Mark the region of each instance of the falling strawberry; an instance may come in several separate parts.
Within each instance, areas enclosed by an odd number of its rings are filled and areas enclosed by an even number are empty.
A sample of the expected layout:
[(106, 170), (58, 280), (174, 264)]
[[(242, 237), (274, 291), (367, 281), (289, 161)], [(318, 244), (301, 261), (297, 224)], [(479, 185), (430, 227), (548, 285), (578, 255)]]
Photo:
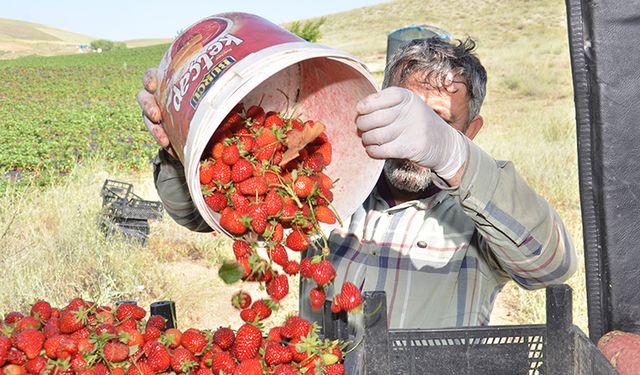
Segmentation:
[(356, 309), (362, 305), (363, 299), (360, 291), (353, 283), (349, 282), (344, 282), (342, 286), (341, 291), (340, 305), (344, 310), (349, 311)]
[(278, 302), (283, 299), (287, 295), (289, 291), (288, 278), (285, 274), (279, 274), (268, 283), (266, 287), (268, 295), (275, 301)]
[(326, 285), (334, 279), (336, 275), (336, 272), (332, 264), (327, 260), (322, 260), (312, 266), (312, 272), (313, 272), (312, 276), (315, 282), (320, 286)]
[(251, 305), (252, 300), (250, 295), (244, 291), (240, 291), (233, 295), (232, 300), (232, 305), (237, 309), (241, 310), (247, 308)]
[(316, 311), (320, 310), (324, 304), (326, 297), (326, 293), (320, 288), (314, 288), (310, 290), (309, 298), (310, 296), (310, 303), (313, 310)]

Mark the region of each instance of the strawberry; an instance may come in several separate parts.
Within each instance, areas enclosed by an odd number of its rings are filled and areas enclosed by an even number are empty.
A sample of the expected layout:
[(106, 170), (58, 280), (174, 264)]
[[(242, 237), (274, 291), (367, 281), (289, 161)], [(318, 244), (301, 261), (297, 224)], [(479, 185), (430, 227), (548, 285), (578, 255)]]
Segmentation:
[(274, 147), (273, 150), (275, 150), (275, 145), (278, 141), (276, 136), (271, 129), (264, 128), (258, 135), (255, 139), (257, 149), (263, 149), (266, 147)]
[(232, 175), (232, 171), (230, 167), (219, 159), (216, 159), (216, 161), (212, 168), (212, 181), (223, 185), (227, 184), (231, 181)]
[(39, 355), (40, 351), (43, 347), (45, 341), (45, 337), (43, 333), (35, 329), (26, 329), (18, 334), (16, 338), (15, 346), (23, 352), (24, 352), (28, 359), (33, 359)]
[(322, 260), (312, 266), (313, 275), (312, 276), (314, 280), (319, 286), (323, 286), (328, 284), (335, 278), (336, 274), (335, 270), (332, 264), (327, 260)]
[(218, 212), (222, 211), (228, 205), (228, 201), (227, 197), (223, 194), (219, 192), (214, 192), (204, 198), (205, 202), (213, 211)]
[(325, 166), (331, 164), (332, 158), (332, 147), (331, 143), (327, 142), (326, 142), (322, 144), (316, 149), (316, 152), (322, 155)]
[(180, 330), (176, 328), (170, 328), (165, 331), (164, 336), (165, 339), (169, 348), (174, 349), (180, 346), (182, 334)]
[(14, 364), (10, 364), (8, 365), (7, 365), (1, 369), (3, 375), (23, 375), (27, 374), (25, 367), (18, 365)]
[(129, 357), (129, 346), (123, 343), (116, 340), (106, 342), (102, 350), (104, 359), (109, 362), (115, 363), (123, 361)]
[(235, 334), (233, 330), (227, 327), (221, 327), (216, 330), (213, 336), (213, 342), (219, 346), (223, 350), (227, 350), (233, 345), (235, 338)]
[(323, 186), (320, 186), (318, 190), (318, 195), (316, 198), (316, 202), (318, 206), (322, 206), (327, 205), (331, 202), (333, 201), (333, 193), (327, 188)]
[(231, 180), (237, 183), (245, 180), (253, 176), (253, 167), (252, 163), (244, 159), (239, 159), (231, 168)]
[(95, 328), (95, 333), (99, 336), (103, 334), (106, 334), (117, 335), (118, 333), (114, 325), (105, 323), (100, 325)]
[(203, 350), (207, 344), (207, 339), (204, 333), (194, 328), (190, 328), (182, 333), (181, 345), (195, 355)]
[(88, 327), (84, 327), (74, 332), (69, 336), (76, 341), (82, 338), (87, 338), (90, 336), (91, 332), (91, 331)]
[(150, 368), (155, 372), (161, 372), (166, 370), (170, 367), (171, 363), (171, 357), (167, 348), (163, 345), (156, 341), (148, 341), (144, 346), (143, 350), (147, 357), (147, 362)]
[(219, 222), (222, 228), (234, 235), (238, 235), (239, 236), (243, 234), (247, 231), (247, 227), (243, 223), (242, 218), (242, 214), (238, 211), (231, 209), (228, 207), (222, 211)]
[(5, 317), (4, 322), (7, 324), (14, 324), (20, 320), (24, 318), (24, 314), (21, 313), (16, 311), (12, 311), (14, 312), (9, 312)]
[(287, 363), (291, 362), (292, 358), (292, 354), (290, 350), (285, 346), (276, 343), (267, 345), (265, 352), (264, 357), (265, 362), (269, 365), (275, 365)]
[(45, 370), (48, 364), (48, 362), (46, 358), (41, 356), (38, 356), (26, 362), (25, 365), (26, 371), (31, 374), (44, 374), (44, 370)]
[(160, 315), (153, 315), (147, 320), (146, 325), (147, 329), (151, 327), (153, 327), (161, 331), (164, 330), (166, 325), (167, 319)]
[(62, 333), (71, 333), (84, 327), (86, 320), (86, 310), (81, 307), (77, 310), (69, 310), (65, 309), (60, 312), (60, 317), (58, 321), (58, 327)]
[(240, 152), (237, 145), (234, 143), (232, 143), (224, 147), (221, 157), (221, 160), (226, 164), (230, 166), (231, 166), (237, 162), (240, 158)]
[(332, 364), (325, 367), (325, 374), (328, 375), (344, 375), (345, 372), (343, 364), (339, 363), (334, 363), (336, 364)]
[(297, 369), (294, 365), (290, 364), (283, 364), (278, 366), (277, 366), (275, 370), (274, 375), (298, 375), (299, 373)]
[(276, 145), (272, 144), (258, 149), (255, 153), (255, 156), (258, 161), (271, 161), (272, 164), (278, 164), (281, 159), (281, 153), (277, 159), (276, 156), (277, 155), (276, 149)]
[(70, 364), (71, 364), (71, 368), (77, 372), (87, 366), (87, 362), (86, 361), (81, 353), (76, 353), (72, 358)]
[(311, 258), (305, 258), (301, 260), (300, 267), (300, 273), (302, 277), (307, 278), (311, 278), (313, 275), (313, 266)]
[(90, 368), (84, 368), (86, 369), (82, 369), (76, 373), (79, 375), (97, 375), (97, 374), (94, 369)]
[(284, 230), (282, 224), (272, 221), (268, 223), (267, 222), (267, 226), (265, 230), (264, 237), (269, 240), (273, 243), (278, 243), (282, 242), (283, 238)]
[(351, 282), (346, 282), (342, 284), (341, 292), (340, 305), (343, 309), (347, 311), (351, 311), (358, 308), (362, 304), (363, 300), (360, 290)]
[(295, 275), (299, 272), (300, 268), (300, 264), (296, 261), (294, 260), (290, 260), (283, 268), (284, 272), (289, 275)]
[(313, 191), (315, 185), (312, 179), (307, 176), (299, 175), (293, 183), (293, 190), (297, 197), (304, 198), (310, 195)]
[(283, 267), (289, 262), (288, 255), (285, 248), (281, 244), (277, 243), (276, 243), (272, 249), (270, 251), (269, 255), (272, 261), (279, 265)]
[(58, 324), (59, 319), (55, 318), (51, 317), (45, 325), (43, 331), (45, 335), (47, 338), (60, 334), (60, 330), (58, 326)]
[(145, 309), (139, 306), (132, 304), (123, 303), (118, 306), (115, 316), (116, 316), (117, 320), (121, 322), (129, 318), (133, 319), (137, 321), (142, 320), (146, 315)]
[(250, 225), (252, 229), (255, 233), (260, 234), (264, 233), (267, 225), (267, 210), (265, 204), (255, 204), (249, 206), (246, 211), (251, 220)]
[(236, 186), (240, 193), (251, 196), (260, 195), (266, 194), (268, 188), (266, 180), (263, 176), (254, 176), (256, 177), (251, 177), (243, 181), (239, 182)]
[(251, 135), (251, 133), (248, 129), (244, 128), (240, 128), (236, 133), (236, 134), (239, 138), (239, 146), (246, 152), (251, 152), (254, 148), (255, 144), (255, 140), (254, 139)]
[(270, 297), (276, 302), (278, 302), (284, 298), (288, 294), (289, 290), (288, 280), (287, 276), (283, 274), (279, 274), (268, 283), (266, 287), (267, 292)]
[(287, 237), (286, 242), (286, 246), (292, 250), (300, 252), (306, 250), (310, 244), (309, 240), (306, 234), (302, 233), (302, 231), (298, 230), (293, 230)]
[(64, 335), (56, 335), (50, 337), (46, 339), (44, 343), (44, 347), (47, 357), (53, 359), (57, 359), (58, 348), (63, 341), (67, 339), (68, 336)]
[(268, 186), (274, 186), (280, 184), (280, 180), (277, 174), (268, 171), (264, 173), (264, 176), (267, 182)]
[(241, 212), (245, 212), (248, 207), (250, 203), (249, 199), (241, 194), (239, 191), (235, 190), (229, 194), (229, 199), (230, 199), (234, 209)]
[(39, 329), (41, 325), (41, 324), (40, 320), (32, 316), (26, 316), (22, 318), (22, 319), (15, 323), (14, 329), (18, 332), (27, 329)]
[(235, 346), (236, 358), (241, 361), (243, 360), (250, 359), (256, 356), (262, 340), (262, 332), (256, 327), (250, 324), (244, 324), (237, 330)]
[(323, 169), (325, 165), (324, 158), (322, 154), (318, 152), (315, 152), (305, 159), (303, 165), (307, 168), (308, 168), (314, 172), (321, 172)]
[[(292, 360), (299, 363), (307, 359), (308, 355), (304, 347), (304, 343), (302, 343), (302, 339), (298, 336), (289, 341), (288, 346), (292, 354)], [(297, 345), (302, 344), (303, 345)]]
[(288, 197), (283, 199), (284, 208), (283, 209), (280, 215), (279, 220), (286, 223), (291, 221), (294, 217), (296, 213), (297, 211), (298, 213), (298, 208), (294, 201)]
[(213, 374), (216, 375), (222, 373), (227, 374), (231, 374), (234, 370), (236, 366), (234, 359), (228, 352), (218, 352), (213, 355), (212, 362), (212, 366)]
[(252, 308), (245, 308), (247, 309), (243, 309), (240, 313), (240, 317), (244, 322), (249, 323), (255, 322), (257, 317), (258, 317), (258, 311)]
[(212, 181), (214, 173), (213, 164), (210, 159), (206, 159), (202, 161), (201, 161), (199, 169), (199, 175), (200, 183), (204, 185), (208, 184)]
[(238, 291), (232, 298), (232, 305), (237, 309), (241, 310), (247, 308), (251, 305), (252, 299), (251, 301), (251, 296), (247, 293), (243, 291)]
[(282, 341), (283, 339), (281, 335), (281, 327), (275, 326), (270, 329), (268, 335), (269, 340), (273, 342), (278, 343)]
[(301, 131), (304, 129), (304, 125), (306, 125), (311, 122), (312, 123), (313, 121), (311, 120), (307, 121), (303, 124), (300, 120), (296, 119), (293, 119), (291, 122), (292, 129), (298, 130)]
[(273, 216), (277, 215), (283, 207), (283, 201), (279, 194), (274, 190), (269, 190), (265, 198), (265, 203), (267, 206), (267, 211), (268, 215)]
[(258, 359), (246, 359), (241, 362), (238, 365), (233, 371), (233, 375), (263, 375), (262, 365)]
[(312, 326), (310, 322), (303, 318), (298, 316), (293, 315), (293, 316), (288, 317), (285, 323), (282, 327), (281, 333), (283, 337), (292, 339), (301, 337), (306, 336), (311, 332)]
[(248, 123), (252, 125), (252, 127), (258, 127), (262, 125), (265, 119), (265, 113), (263, 108), (258, 105), (253, 105), (246, 110), (246, 116)]
[(177, 347), (173, 352), (171, 359), (171, 367), (175, 372), (188, 374), (191, 370), (197, 366), (197, 361), (194, 355), (190, 351), (183, 347)]
[(261, 320), (263, 320), (269, 317), (272, 313), (272, 304), (263, 299), (259, 299), (254, 302), (252, 306), (252, 309), (256, 311), (258, 316)]
[(140, 360), (139, 361), (131, 363), (126, 373), (126, 375), (155, 375), (154, 371), (149, 365), (146, 361)]
[(326, 293), (320, 288), (314, 288), (310, 290), (309, 298), (310, 296), (310, 302), (311, 306), (314, 311), (317, 311), (321, 309), (325, 301), (326, 297)]
[(51, 317), (52, 309), (51, 311), (51, 306), (48, 302), (43, 300), (39, 300), (31, 306), (30, 314), (31, 316), (39, 319), (46, 323)]
[(329, 207), (325, 206), (317, 206), (316, 209), (315, 214), (317, 221), (329, 224), (335, 224), (337, 220), (335, 215), (331, 209)]
[(217, 142), (213, 145), (211, 155), (215, 160), (221, 159), (223, 150), (224, 148), (224, 144), (221, 142)]
[(143, 335), (144, 341), (147, 342), (153, 341), (158, 339), (161, 337), (162, 333), (158, 328), (151, 326), (150, 326), (145, 329), (145, 331)]
[(14, 347), (13, 347), (7, 351), (6, 356), (6, 361), (12, 364), (17, 365), (24, 365), (27, 361), (28, 360), (25, 354), (20, 350)]
[(283, 120), (278, 113), (272, 112), (270, 112), (265, 115), (264, 127), (267, 128), (277, 127), (278, 128), (282, 127), (284, 125), (284, 121)]

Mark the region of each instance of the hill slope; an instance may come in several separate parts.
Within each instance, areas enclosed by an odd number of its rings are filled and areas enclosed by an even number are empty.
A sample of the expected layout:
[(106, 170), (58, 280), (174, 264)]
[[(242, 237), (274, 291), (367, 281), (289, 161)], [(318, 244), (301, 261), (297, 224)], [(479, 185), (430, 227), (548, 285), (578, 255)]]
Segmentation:
[(74, 53), (79, 51), (79, 45), (89, 43), (94, 39), (88, 36), (59, 29), (39, 24), (24, 21), (0, 18), (0, 59), (13, 58), (30, 55), (37, 55), (46, 56), (62, 54)]

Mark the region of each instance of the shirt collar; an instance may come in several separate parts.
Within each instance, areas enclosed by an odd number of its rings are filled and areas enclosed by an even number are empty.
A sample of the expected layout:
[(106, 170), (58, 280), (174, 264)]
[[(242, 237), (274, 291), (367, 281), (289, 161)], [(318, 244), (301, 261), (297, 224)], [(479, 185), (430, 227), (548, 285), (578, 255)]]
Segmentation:
[(396, 203), (392, 195), (387, 181), (383, 174), (381, 174), (372, 193), (377, 200), (385, 204), (386, 208), (385, 211), (394, 211), (403, 209), (414, 206), (421, 209), (426, 209), (434, 206), (444, 199), (448, 194), (440, 189), (439, 187), (432, 183), (421, 198), (397, 204)]

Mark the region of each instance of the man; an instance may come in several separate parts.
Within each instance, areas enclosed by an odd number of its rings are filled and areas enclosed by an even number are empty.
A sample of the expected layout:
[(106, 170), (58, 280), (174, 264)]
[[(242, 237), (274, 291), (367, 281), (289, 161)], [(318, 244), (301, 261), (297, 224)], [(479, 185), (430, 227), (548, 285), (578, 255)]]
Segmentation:
[[(496, 161), (471, 142), (484, 123), (479, 113), (486, 89), (486, 72), (473, 52), (476, 44), (471, 40), (454, 44), (437, 38), (410, 42), (393, 55), (386, 69), (383, 90), (364, 99), (358, 104), (356, 124), (367, 152), (372, 157), (386, 160), (383, 172), (374, 190), (343, 227), (334, 230), (329, 237), (330, 257), (337, 271), (334, 287), (338, 291), (343, 281), (351, 281), (364, 290), (386, 290), (389, 323), (392, 328), (431, 328), (488, 324), (494, 298), (509, 279), (525, 288), (533, 289), (565, 281), (576, 270), (577, 258), (567, 231), (553, 208), (530, 188), (509, 162)], [(168, 212), (181, 224), (198, 231), (209, 230), (190, 200), (180, 164), (162, 150), (155, 169), (156, 186)], [(140, 91), (139, 100), (147, 116), (146, 123), (163, 147), (170, 147), (159, 123), (158, 109), (148, 92)], [(300, 314), (313, 318), (308, 301), (308, 292), (312, 286), (302, 283), (301, 288)]]

